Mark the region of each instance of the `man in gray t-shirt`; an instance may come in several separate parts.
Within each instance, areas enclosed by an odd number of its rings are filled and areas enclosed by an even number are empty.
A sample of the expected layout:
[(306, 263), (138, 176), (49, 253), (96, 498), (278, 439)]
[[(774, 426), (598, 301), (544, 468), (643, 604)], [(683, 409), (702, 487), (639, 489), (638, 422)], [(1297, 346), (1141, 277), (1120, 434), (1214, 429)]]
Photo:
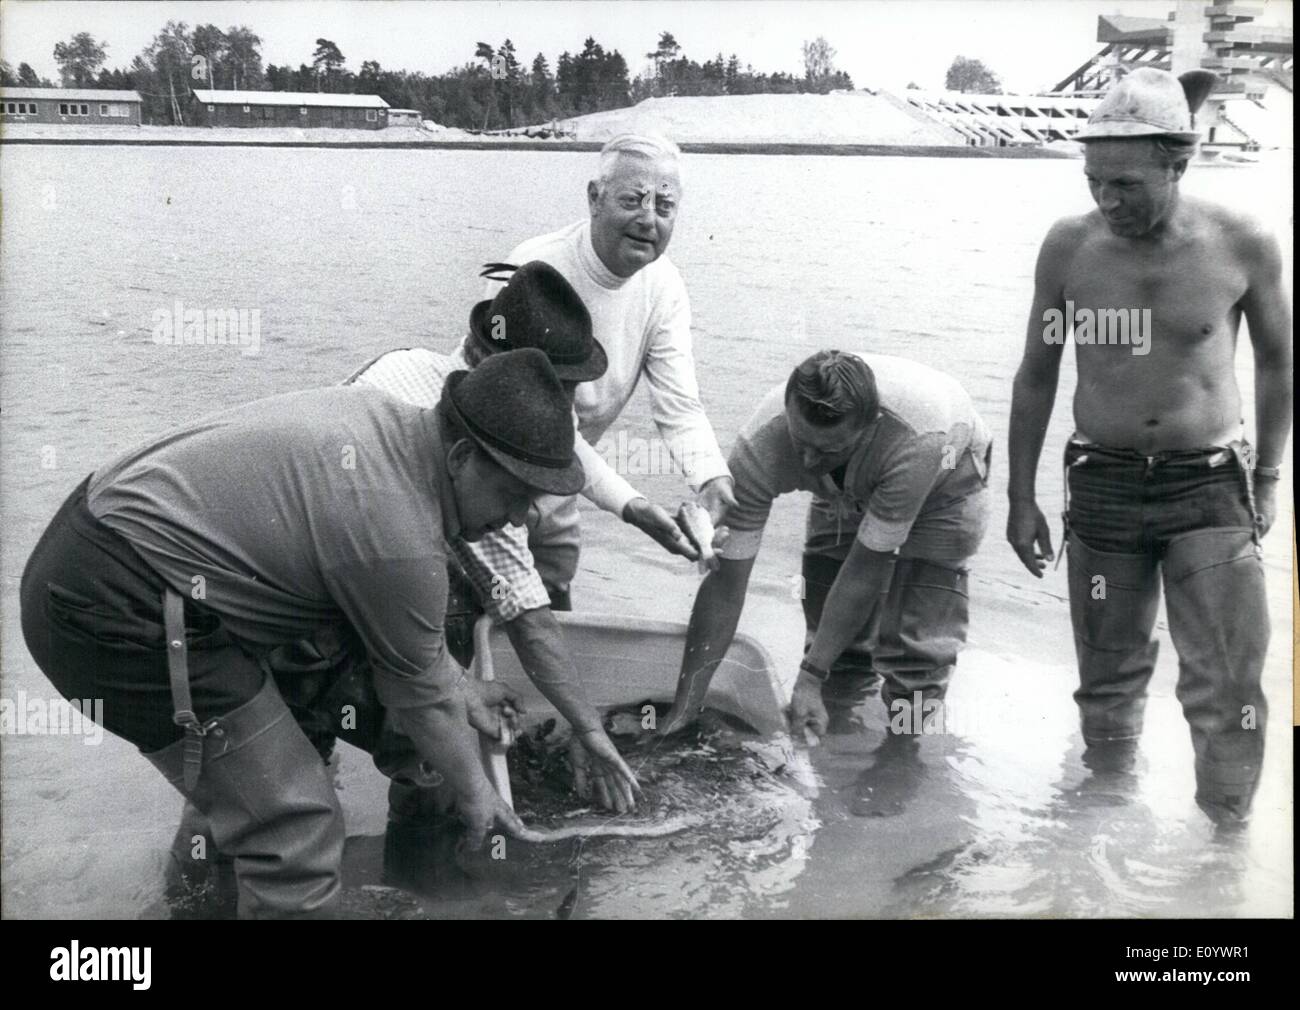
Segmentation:
[(574, 494), (583, 483), (567, 395), (543, 352), (526, 348), (496, 355), (474, 371), (452, 373), (436, 409), (415, 408), (369, 388), (334, 387), (273, 397), (212, 415), (117, 459), (76, 489), (38, 543), (23, 575), (23, 636), (36, 662), (66, 698), (102, 698), (102, 725), (134, 745), (207, 816), (218, 851), (233, 858), (242, 916), (271, 917), (329, 913), (338, 901), (343, 835), (341, 812), (325, 768), (260, 663), (271, 649), (333, 626), (356, 636), (365, 647), (376, 692), (395, 722), (444, 781), (476, 847), (495, 824), (516, 835), (523, 827), (484, 775), (470, 721), (481, 728), (486, 715), (444, 646), (447, 537), (473, 541), (509, 522), (521, 523), (537, 494)]
[(695, 600), (675, 704), (664, 731), (670, 733), (698, 711), (714, 669), (732, 640), (764, 529), (775, 497), (798, 489), (812, 492), (803, 559), (802, 595), (808, 638), (790, 709), (791, 732), (825, 733), (828, 720), (821, 689), (831, 673), (871, 673), (884, 677), (880, 695), (889, 708), (894, 735), (908, 737), (941, 703), (967, 629), (967, 560), (977, 549), (985, 529), (990, 437), (967, 393), (953, 377), (903, 358), (822, 350), (797, 367), (788, 381), (767, 394), (742, 430), (729, 458), (737, 500), (725, 519), (731, 535), (719, 550), (720, 569), (705, 579)]

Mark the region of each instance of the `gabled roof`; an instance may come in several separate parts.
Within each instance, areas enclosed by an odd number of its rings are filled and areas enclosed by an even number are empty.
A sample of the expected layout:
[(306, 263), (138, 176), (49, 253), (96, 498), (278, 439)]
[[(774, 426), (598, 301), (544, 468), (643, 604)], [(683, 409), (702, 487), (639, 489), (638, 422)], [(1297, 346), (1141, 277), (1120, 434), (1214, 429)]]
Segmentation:
[(376, 95), (337, 94), (329, 93), (194, 89), (194, 94), (199, 101), (205, 104), (294, 106), (344, 108), (364, 108), (369, 109), (388, 108), (388, 103)]
[(83, 101), (142, 102), (141, 97), (138, 92), (131, 90), (85, 89), (0, 87), (0, 98), (21, 100), (38, 99), (69, 101)]

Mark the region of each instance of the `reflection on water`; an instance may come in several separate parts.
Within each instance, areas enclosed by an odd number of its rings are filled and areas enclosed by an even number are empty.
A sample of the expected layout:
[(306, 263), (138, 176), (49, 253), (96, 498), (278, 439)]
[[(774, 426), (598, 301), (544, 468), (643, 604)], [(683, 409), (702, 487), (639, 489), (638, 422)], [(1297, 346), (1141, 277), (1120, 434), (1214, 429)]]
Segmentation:
[[(629, 829), (680, 816), (690, 825), (683, 831), (663, 837), (584, 837), (544, 845), (501, 839), (480, 853), (465, 852), (445, 818), (421, 823), (389, 824), (383, 839), (352, 839), (347, 857), (357, 879), (368, 879), (380, 867), (379, 880), (418, 894), (430, 914), (482, 914), (493, 911), (526, 918), (731, 917), (768, 913), (794, 885), (803, 868), (809, 843), (818, 826), (811, 809), (817, 786), (805, 756), (783, 739), (765, 739), (719, 713), (707, 712), (695, 724), (665, 739), (650, 733), (616, 738), (621, 751), (640, 779), (645, 796), (635, 814), (595, 815), (570, 793), (568, 771), (529, 776), (519, 761), (512, 777), (517, 810), (531, 827), (555, 828), (580, 822)], [(560, 738), (549, 745), (561, 754), (568, 742)]]
[[(1167, 633), (1133, 770), (1085, 764), (1071, 694), (1076, 685), (1063, 570), (1032, 581), (1001, 539), (1005, 465), (996, 465), (988, 539), (972, 562), (971, 634), (950, 689), (951, 732), (923, 737), (913, 752), (886, 749), (886, 713), (870, 683), (836, 685), (831, 731), (816, 749), (799, 749), (800, 779), (756, 838), (709, 829), (658, 840), (607, 839), (510, 848), (507, 860), (457, 856), (448, 840), (384, 839), (384, 784), (364, 758), (343, 749), (338, 775), (350, 833), (348, 884), (382, 886), (385, 869), (414, 882), (430, 915), (449, 916), (1071, 916), (1292, 914), (1291, 744), (1288, 732), (1291, 557), (1282, 532), (1264, 541), (1274, 639), (1265, 680), (1274, 722), (1253, 826), (1238, 837), (1219, 837), (1194, 805), (1189, 735), (1173, 692), (1177, 666)], [(594, 160), (565, 153), (6, 147), (0, 165), (6, 210), (0, 223), (0, 523), (0, 646), (4, 695), (48, 690), (21, 643), (17, 578), (41, 528), (76, 481), (116, 453), (202, 414), (255, 397), (337, 381), (373, 355), (395, 346), (451, 347), (479, 293), (478, 264), (502, 259), (517, 242), (579, 218)], [(1021, 351), (1036, 250), (1052, 219), (1090, 206), (1079, 162), (1059, 161), (687, 156), (686, 193), (671, 252), (691, 292), (701, 393), (725, 450), (761, 391), (783, 380), (794, 363), (823, 345), (907, 355), (958, 376), (1004, 447), (1012, 375)], [(5, 737), (0, 775), (3, 908), (12, 916), (136, 915), (156, 900), (180, 803), (130, 747), (108, 738), (88, 762), (80, 746), (56, 737)], [(685, 620), (699, 579), (621, 523), (586, 509), (576, 608)], [(742, 623), (792, 676), (803, 637), (801, 608), (788, 589), (798, 571), (805, 496), (790, 496), (775, 506)], [(1281, 228), (1290, 261), (1290, 163), (1189, 171), (1184, 190), (1254, 211)], [(187, 308), (260, 310), (261, 351), (154, 344), (151, 320), (180, 300)], [(1047, 514), (1060, 508), (1059, 452), (1069, 432), (1074, 360), (1067, 354), (1038, 484)], [(671, 509), (686, 493), (680, 475), (636, 476), (638, 487)], [(1247, 417), (1254, 416), (1250, 344), (1243, 333), (1236, 364)], [(623, 418), (630, 437), (654, 436), (644, 395), (637, 394)], [(1291, 523), (1291, 496), (1283, 489), (1277, 531)]]

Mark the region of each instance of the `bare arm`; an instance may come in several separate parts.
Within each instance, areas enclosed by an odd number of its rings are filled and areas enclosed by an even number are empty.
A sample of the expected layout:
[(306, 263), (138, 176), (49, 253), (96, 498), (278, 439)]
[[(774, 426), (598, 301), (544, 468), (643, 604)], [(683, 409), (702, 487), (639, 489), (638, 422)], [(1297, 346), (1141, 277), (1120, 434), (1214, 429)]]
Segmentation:
[(806, 659), (810, 664), (827, 671), (854, 640), (887, 589), (894, 569), (895, 555), (891, 552), (880, 552), (869, 549), (856, 538), (827, 595), (822, 615)]
[(467, 720), (463, 697), (456, 691), (443, 703), (391, 710), (398, 728), (411, 739), (422, 756), (445, 777), (454, 792), (457, 809), (467, 826), (467, 841), (471, 849), (479, 848), (493, 826), (499, 825), (517, 838), (525, 831), (522, 823), (496, 792), (486, 777), (479, 756), (476, 733)]
[(570, 753), (578, 793), (585, 798), (594, 790), (601, 804), (620, 813), (633, 809), (641, 786), (606, 734), (599, 713), (587, 698), (559, 624), (549, 606), (526, 611), (505, 624), (505, 630), (528, 676), (546, 698), (572, 726), (573, 738)]
[(1292, 421), (1293, 391), (1292, 313), (1284, 282), (1282, 254), (1274, 236), (1257, 234), (1252, 237), (1252, 265), (1250, 285), (1241, 303), (1248, 326), (1255, 358), (1256, 428), (1258, 461), (1261, 465), (1276, 466), (1282, 461)]
[(601, 720), (596, 710), (587, 699), (580, 680), (574, 674), (575, 666), (564, 641), (561, 629), (549, 606), (526, 611), (503, 626), (526, 673), (537, 688), (578, 733), (601, 730)]
[[(1035, 291), (1028, 324), (1024, 352), (1014, 382), (1008, 445), (1010, 506), (1007, 537), (1025, 567), (1038, 578), (1053, 555), (1047, 523), (1036, 502), (1036, 473), (1058, 386), (1059, 370), (1064, 342), (1068, 338), (1069, 320), (1065, 320), (1064, 272), (1075, 241), (1073, 223), (1064, 220), (1052, 227), (1040, 250), (1035, 273)], [(1061, 343), (1050, 342), (1045, 336), (1052, 309), (1060, 314)]]
[(718, 570), (710, 573), (702, 582), (693, 605), (674, 704), (661, 732), (670, 732), (694, 718), (702, 706), (711, 679), (732, 643), (743, 608), (748, 584), (755, 558), (737, 560), (721, 558)]
[(445, 777), (457, 794), (469, 794), (480, 788), (486, 781), (479, 755), (476, 732), (469, 724), (463, 696), (456, 690), (441, 702), (415, 707), (390, 710), (400, 728), (412, 741), (423, 758)]

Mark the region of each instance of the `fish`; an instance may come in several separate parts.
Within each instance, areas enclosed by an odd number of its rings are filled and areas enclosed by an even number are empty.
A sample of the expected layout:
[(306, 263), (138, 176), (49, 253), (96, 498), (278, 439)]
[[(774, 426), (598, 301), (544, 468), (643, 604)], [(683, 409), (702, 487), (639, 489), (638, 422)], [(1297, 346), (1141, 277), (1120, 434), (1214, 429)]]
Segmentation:
[(627, 824), (613, 823), (613, 816), (596, 823), (578, 824), (547, 829), (541, 829), (526, 827), (518, 836), (521, 840), (531, 843), (548, 844), (576, 838), (660, 838), (686, 831), (696, 826), (701, 822), (684, 815), (677, 815), (657, 823)]
[(706, 509), (694, 502), (682, 502), (676, 516), (676, 522), (699, 553), (699, 569), (702, 574), (716, 570), (719, 565), (719, 560), (713, 549), (715, 530), (711, 517)]
[[(577, 839), (641, 839), (649, 843), (679, 835), (712, 833), (724, 838), (765, 837), (782, 818), (782, 812), (799, 799), (801, 781), (797, 767), (807, 763), (785, 736), (764, 739), (740, 720), (708, 708), (693, 723), (667, 738), (644, 726), (642, 714), (649, 700), (604, 712), (603, 725), (625, 730), (614, 737), (617, 747), (642, 781), (643, 795), (635, 810), (622, 814), (589, 810), (584, 816), (571, 819), (574, 805), (568, 731), (546, 734), (539, 728), (521, 735), (510, 753), (517, 812), (527, 825), (517, 838), (534, 845)], [(656, 713), (667, 708), (667, 702), (655, 705)]]
[(576, 905), (578, 894), (578, 887), (575, 885), (565, 896), (556, 911), (555, 915), (558, 920), (566, 920), (570, 919)]

